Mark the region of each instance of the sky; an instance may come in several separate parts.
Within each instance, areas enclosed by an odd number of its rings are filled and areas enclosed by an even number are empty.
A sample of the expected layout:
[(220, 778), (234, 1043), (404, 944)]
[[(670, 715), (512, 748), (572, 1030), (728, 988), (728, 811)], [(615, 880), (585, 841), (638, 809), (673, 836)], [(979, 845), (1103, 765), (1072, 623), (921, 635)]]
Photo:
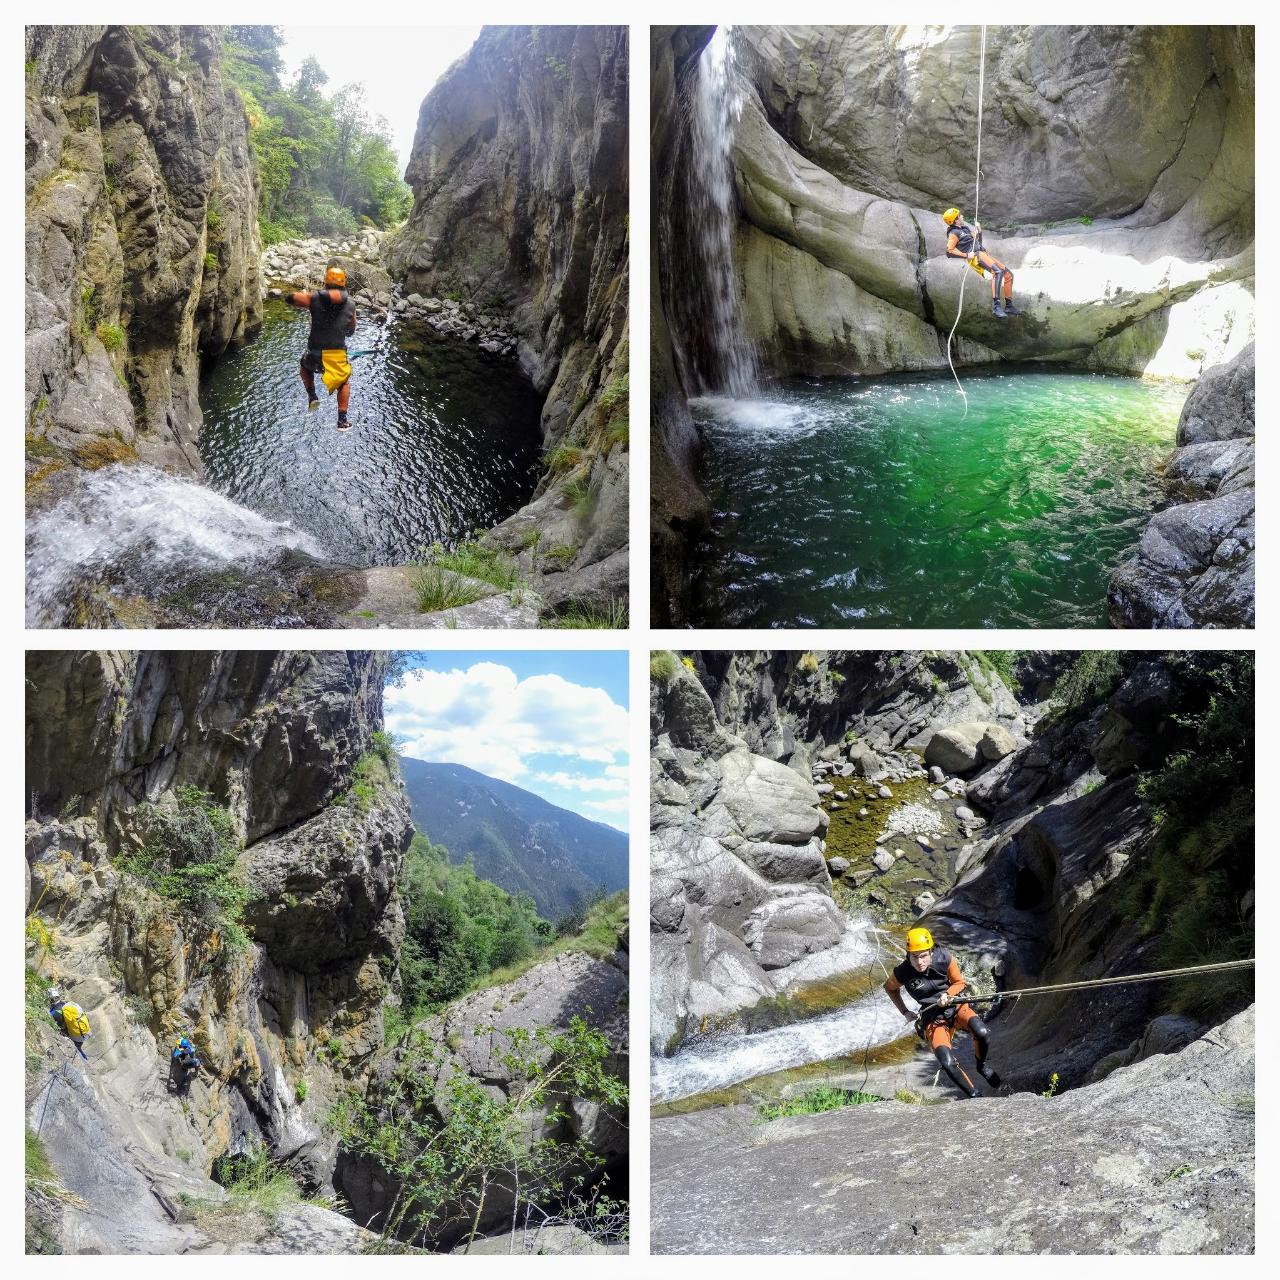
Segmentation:
[(353, 81), (364, 85), (371, 116), (384, 115), (391, 126), (402, 172), (408, 161), (421, 103), (443, 72), (469, 48), (481, 31), (480, 25), (463, 27), (296, 26), (285, 24), (282, 28), (285, 39), (284, 55), (287, 83), (308, 56), (315, 56), (330, 78), (323, 91), (328, 94)]
[(403, 754), (426, 761), (457, 763), (528, 790), (561, 807), (624, 831), (628, 830), (629, 794), (627, 688), (627, 654), (621, 651), (513, 652), (470, 651), (411, 655), (411, 669), (400, 687), (388, 686), (384, 696), (385, 728), (399, 740)]

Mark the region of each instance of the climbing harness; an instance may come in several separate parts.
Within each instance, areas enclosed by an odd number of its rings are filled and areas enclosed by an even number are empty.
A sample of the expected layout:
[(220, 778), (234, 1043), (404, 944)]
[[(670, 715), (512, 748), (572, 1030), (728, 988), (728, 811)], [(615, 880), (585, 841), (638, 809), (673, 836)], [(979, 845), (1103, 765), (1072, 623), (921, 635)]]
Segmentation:
[[(979, 74), (976, 161), (975, 172), (974, 223), (978, 225), (979, 217), (982, 136), (982, 121), (985, 87), (985, 36), (986, 28), (983, 24), (980, 28), (980, 65)], [(962, 419), (967, 418), (968, 406), (967, 396), (956, 373), (952, 357), (953, 340), (962, 314), (964, 291), (967, 276), (962, 276), (957, 313), (947, 340), (947, 356), (949, 365), (958, 390), (964, 400), (964, 413)]]

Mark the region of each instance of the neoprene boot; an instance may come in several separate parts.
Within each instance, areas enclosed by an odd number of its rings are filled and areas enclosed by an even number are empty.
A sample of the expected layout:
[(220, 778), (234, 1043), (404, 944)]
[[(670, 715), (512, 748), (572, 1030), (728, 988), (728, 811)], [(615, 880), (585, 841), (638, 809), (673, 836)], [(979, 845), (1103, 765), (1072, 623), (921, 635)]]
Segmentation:
[(1004, 314), (1007, 316), (1016, 316), (1025, 314), (1025, 312), (1014, 304), (1011, 298), (1004, 300)]
[(307, 407), (308, 413), (318, 409), (320, 404), (319, 398), (314, 395), (309, 395)]
[(1001, 1078), (994, 1068), (990, 1067), (985, 1061), (977, 1062), (977, 1068), (979, 1072), (992, 1088), (999, 1088), (1002, 1083)]
[(345, 431), (350, 429), (350, 424), (347, 413), (339, 411), (337, 425), (337, 429), (341, 431)]
[(993, 315), (997, 318), (1006, 318), (1006, 312), (1000, 300), (993, 300)]

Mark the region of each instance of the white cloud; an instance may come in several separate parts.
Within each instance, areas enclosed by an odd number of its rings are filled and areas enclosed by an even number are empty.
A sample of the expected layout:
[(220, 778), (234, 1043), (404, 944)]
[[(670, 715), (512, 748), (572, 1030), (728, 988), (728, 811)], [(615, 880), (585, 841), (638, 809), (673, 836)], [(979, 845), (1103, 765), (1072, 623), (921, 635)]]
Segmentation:
[(477, 662), (468, 668), (445, 671), (418, 670), (408, 673), (401, 688), (389, 687), (385, 694), (386, 727), (404, 740), (404, 753), (421, 759), (459, 763), (496, 777), (515, 781), (530, 773), (529, 756), (550, 755), (601, 767), (608, 778), (626, 774), (627, 712), (603, 690), (575, 684), (555, 674), (539, 674), (520, 680), (510, 668), (494, 662)]
[(601, 800), (589, 799), (583, 802), (583, 807), (609, 814), (626, 814), (629, 809), (629, 796), (624, 795)]
[(612, 774), (614, 769), (619, 769), (621, 776), (609, 776), (594, 778), (573, 775), (562, 771), (554, 773), (537, 775), (537, 780), (556, 787), (583, 792), (601, 792), (624, 793), (628, 791), (627, 770), (618, 766), (610, 766), (606, 774)]

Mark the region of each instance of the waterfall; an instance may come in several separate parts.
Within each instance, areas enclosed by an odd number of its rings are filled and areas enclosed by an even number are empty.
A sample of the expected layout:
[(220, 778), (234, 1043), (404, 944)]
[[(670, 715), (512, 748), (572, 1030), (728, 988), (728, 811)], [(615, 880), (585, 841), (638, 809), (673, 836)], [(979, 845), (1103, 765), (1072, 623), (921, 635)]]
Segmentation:
[(27, 626), (35, 627), (73, 625), (67, 614), (75, 594), (82, 587), (100, 583), (144, 595), (150, 584), (181, 582), (186, 575), (235, 568), (250, 569), (272, 564), (292, 551), (322, 558), (322, 548), (309, 536), (290, 525), (268, 519), (193, 481), (171, 476), (147, 466), (112, 466), (85, 476), (73, 493), (29, 521), (27, 535)]
[(695, 269), (688, 286), (693, 296), (692, 321), (702, 332), (700, 371), (686, 384), (707, 393), (725, 393), (736, 399), (748, 399), (758, 395), (758, 369), (755, 351), (745, 332), (733, 253), (733, 233), (738, 214), (732, 159), (733, 139), (742, 108), (731, 27), (720, 26), (700, 56), (689, 109), (690, 150), (687, 155), (687, 199), (686, 222)]

